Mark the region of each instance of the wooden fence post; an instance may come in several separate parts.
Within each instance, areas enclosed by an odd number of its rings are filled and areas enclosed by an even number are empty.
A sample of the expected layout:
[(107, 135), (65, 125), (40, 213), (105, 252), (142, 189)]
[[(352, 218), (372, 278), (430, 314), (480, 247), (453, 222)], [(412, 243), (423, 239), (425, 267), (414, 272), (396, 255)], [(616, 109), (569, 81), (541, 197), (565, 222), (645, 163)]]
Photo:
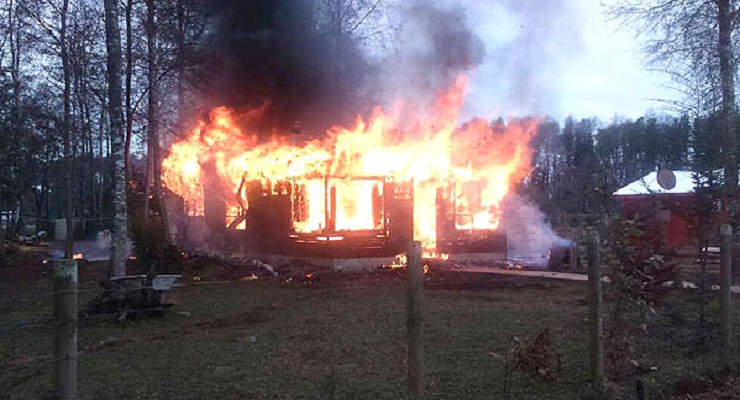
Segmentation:
[(54, 311), (56, 324), (55, 351), (55, 361), (56, 389), (58, 398), (65, 400), (75, 400), (77, 396), (77, 311), (78, 301), (77, 297), (78, 277), (77, 260), (64, 259), (54, 261), (53, 279), (54, 283)]
[(604, 358), (603, 335), (602, 304), (601, 269), (600, 256), (600, 239), (597, 230), (591, 230), (588, 235), (588, 241), (587, 245), (588, 255), (589, 303), (589, 325), (590, 347), (590, 375), (594, 390), (599, 393), (603, 392), (604, 376)]
[(420, 241), (409, 242), (407, 253), (407, 279), (408, 283), (407, 292), (407, 317), (408, 339), (408, 386), (411, 398), (416, 399), (423, 398), (424, 392), (424, 362), (423, 331), (422, 302), (423, 304), (423, 265), (421, 257), (422, 250)]
[(721, 239), (720, 268), (720, 305), (721, 313), (720, 320), (722, 345), (727, 351), (732, 345), (731, 310), (732, 258), (732, 227), (727, 224), (723, 224), (720, 228)]

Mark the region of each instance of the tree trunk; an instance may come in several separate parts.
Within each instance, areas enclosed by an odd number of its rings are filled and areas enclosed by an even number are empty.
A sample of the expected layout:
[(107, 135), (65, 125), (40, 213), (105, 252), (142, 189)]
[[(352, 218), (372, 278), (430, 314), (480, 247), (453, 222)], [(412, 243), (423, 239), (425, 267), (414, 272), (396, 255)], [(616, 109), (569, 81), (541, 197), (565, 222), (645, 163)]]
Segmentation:
[(339, 116), (340, 120), (344, 117), (344, 105), (345, 99), (344, 99), (342, 70), (343, 56), (343, 48), (342, 44), (343, 39), (342, 0), (336, 0), (334, 5), (335, 33), (335, 74), (334, 79), (336, 87), (336, 111)]
[(143, 217), (145, 227), (149, 221), (151, 189), (154, 184), (155, 166), (155, 151), (157, 131), (157, 103), (158, 99), (156, 58), (157, 54), (156, 43), (155, 8), (154, 0), (146, 0), (147, 14), (145, 26), (145, 30), (147, 42), (147, 74), (148, 80), (147, 129), (147, 162), (145, 184), (145, 193), (143, 205)]
[(64, 145), (65, 173), (66, 206), (67, 230), (67, 238), (65, 246), (65, 258), (71, 259), (74, 251), (74, 215), (73, 168), (74, 166), (72, 154), (73, 141), (72, 132), (70, 121), (71, 113), (70, 108), (71, 104), (71, 67), (69, 59), (67, 37), (67, 19), (69, 0), (64, 0), (62, 5), (60, 17), (61, 21), (60, 35), (59, 35), (63, 74), (63, 118), (62, 125)]
[[(13, 91), (11, 115), (11, 124), (14, 136), (17, 140), (19, 152), (18, 157), (18, 181), (16, 199), (18, 206), (19, 214), (23, 214), (23, 210), (25, 194), (25, 190), (27, 186), (26, 177), (27, 146), (25, 133), (23, 133), (21, 101), (20, 59), (21, 53), (21, 43), (20, 24), (18, 11), (19, 5), (10, 0), (8, 7), (8, 38), (10, 45), (10, 51), (11, 61), (10, 74), (12, 83)], [(19, 215), (18, 219), (16, 229), (20, 231), (22, 218)]]
[[(144, 227), (149, 223), (149, 214), (150, 204), (151, 188), (153, 184), (152, 180), (153, 174), (153, 143), (151, 137), (151, 129), (150, 131), (151, 120), (147, 126), (147, 143), (146, 166), (144, 180), (144, 194), (141, 217)], [(149, 111), (150, 107), (148, 107), (148, 113)]]
[(722, 136), (727, 144), (726, 153), (724, 158), (725, 164), (724, 184), (728, 191), (737, 188), (738, 183), (735, 129), (734, 131), (735, 105), (734, 77), (735, 69), (732, 48), (732, 34), (734, 13), (732, 9), (731, 0), (716, 0), (718, 8), (717, 20), (719, 31), (718, 51), (720, 68), (722, 103)]
[(132, 137), (133, 120), (132, 99), (132, 80), (133, 70), (132, 47), (133, 36), (132, 35), (132, 16), (133, 0), (127, 0), (125, 10), (126, 38), (126, 59), (125, 82), (125, 108), (126, 118), (125, 155), (126, 173), (127, 183), (132, 177), (132, 170), (130, 156), (130, 152)]
[(1, 267), (5, 266), (6, 262), (5, 241), (6, 232), (4, 223), (1, 217), (0, 218), (0, 267)]
[(111, 156), (114, 166), (113, 180), (114, 184), (114, 208), (113, 231), (109, 277), (125, 276), (126, 251), (128, 246), (127, 225), (126, 182), (125, 137), (123, 118), (121, 87), (121, 36), (118, 21), (118, 2), (114, 0), (104, 0), (107, 59), (108, 96), (111, 127)]
[[(148, 134), (150, 157), (150, 169), (148, 176), (152, 183), (152, 189), (153, 199), (159, 214), (159, 219), (157, 222), (161, 224), (162, 233), (166, 242), (169, 242), (169, 228), (165, 206), (163, 200), (161, 185), (160, 151), (159, 136), (159, 95), (158, 72), (158, 61), (156, 13), (156, 0), (147, 0), (147, 33), (149, 86), (148, 99)], [(144, 212), (149, 212), (147, 207)], [(144, 201), (148, 201), (149, 195)]]
[(99, 152), (98, 167), (101, 174), (101, 180), (99, 189), (100, 189), (98, 197), (98, 216), (102, 221), (105, 215), (103, 204), (103, 193), (107, 190), (109, 181), (110, 182), (108, 174), (112, 170), (109, 168), (105, 168), (105, 164), (104, 159), (106, 158), (105, 143), (105, 135), (107, 124), (110, 119), (105, 117), (108, 115), (107, 109), (107, 105), (104, 98), (101, 101), (101, 108), (98, 120), (98, 128), (99, 132), (98, 139), (98, 146)]
[[(76, 42), (76, 32), (74, 28), (71, 34), (70, 47), (68, 55), (70, 62), (71, 76), (71, 105), (72, 115), (70, 124), (75, 132), (75, 145), (72, 149), (74, 163), (73, 168), (73, 175), (76, 179), (76, 185), (74, 192), (76, 195), (75, 203), (81, 218), (81, 222), (77, 227), (83, 232), (87, 231), (88, 227), (86, 218), (88, 209), (87, 204), (86, 188), (88, 180), (87, 175), (89, 171), (85, 166), (86, 150), (86, 135), (84, 118), (83, 114), (84, 106), (82, 102), (81, 92), (82, 88), (82, 76), (81, 67), (82, 57), (84, 53), (79, 47)], [(78, 168), (80, 164), (83, 166), (82, 171)]]
[(183, 0), (177, 0), (177, 52), (177, 87), (178, 111), (177, 125), (181, 130), (184, 125), (185, 101), (185, 33), (185, 12), (183, 2)]

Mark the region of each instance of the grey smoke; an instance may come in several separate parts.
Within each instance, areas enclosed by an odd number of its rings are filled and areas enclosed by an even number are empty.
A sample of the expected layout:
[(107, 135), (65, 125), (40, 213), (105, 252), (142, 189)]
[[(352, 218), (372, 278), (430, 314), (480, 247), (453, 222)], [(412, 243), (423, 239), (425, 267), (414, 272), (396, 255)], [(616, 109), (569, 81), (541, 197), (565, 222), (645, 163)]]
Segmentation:
[(551, 109), (558, 100), (557, 91), (560, 87), (557, 82), (561, 59), (570, 55), (583, 45), (578, 20), (578, 13), (574, 6), (574, 0), (560, 0), (541, 1), (531, 0), (504, 0), (503, 4), (520, 22), (520, 32), (514, 41), (504, 48), (499, 55), (506, 69), (511, 72), (512, 79), (508, 97), (508, 101), (520, 108), (536, 114), (540, 114)]
[(536, 204), (529, 199), (516, 193), (511, 193), (504, 200), (502, 206), (503, 211), (501, 231), (507, 235), (507, 258), (529, 267), (546, 268), (550, 250), (556, 246), (569, 246), (569, 241), (558, 236), (547, 221), (545, 215)]
[(564, 84), (561, 80), (568, 62), (578, 57), (585, 46), (582, 30), (583, 20), (583, 2), (588, 0), (555, 0), (549, 1), (523, 0), (442, 0), (434, 3), (463, 9), (467, 18), (467, 25), (485, 44), (485, 58), (477, 67), (472, 75), (471, 87), (472, 91), (467, 101), (466, 115), (489, 115), (493, 113), (504, 116), (538, 115), (563, 112), (560, 105), (560, 95)]
[(443, 90), (462, 73), (467, 73), (482, 63), (485, 58), (485, 43), (470, 27), (467, 12), (461, 5), (417, 0), (405, 5), (400, 11), (402, 24), (397, 50), (384, 60), (374, 83), (381, 91), (380, 96), (387, 104), (399, 99), (422, 105), (433, 99), (439, 90)]
[[(395, 49), (385, 54), (373, 53), (367, 43), (356, 46), (344, 43), (341, 72), (338, 76), (334, 58), (335, 42), (309, 18), (316, 10), (317, 0), (257, 0), (253, 1), (217, 0), (211, 3), (208, 43), (202, 52), (207, 61), (202, 77), (211, 105), (256, 106), (266, 99), (272, 100), (271, 110), (266, 116), (266, 127), (290, 126), (295, 119), (317, 127), (326, 121), (343, 123), (341, 116), (349, 117), (350, 124), (358, 113), (367, 114), (376, 99), (387, 105), (399, 99), (417, 104), (426, 102), (458, 75), (473, 72), (467, 114), (487, 114), (493, 111), (506, 115), (539, 115), (559, 109), (560, 77), (566, 61), (582, 48), (579, 0), (434, 0), (384, 1), (394, 22), (386, 25), (401, 28)], [(389, 30), (385, 25), (365, 28), (368, 32)]]
[(458, 74), (477, 66), (485, 59), (485, 47), (483, 42), (472, 30), (469, 26), (465, 10), (458, 6), (443, 8), (437, 5), (419, 1), (414, 4), (406, 11), (409, 21), (407, 34), (418, 37), (421, 41), (421, 47), (410, 50), (408, 55), (413, 66), (420, 69), (421, 75), (415, 80), (424, 79), (438, 83), (440, 79), (448, 81), (456, 78)]
[[(560, 66), (559, 59), (581, 47), (581, 40), (573, 1), (499, 0), (480, 1), (466, 0), (445, 0), (436, 2), (414, 1), (402, 13), (404, 23), (398, 50), (386, 59), (379, 80), (387, 104), (399, 98), (422, 106), (432, 100), (440, 89), (444, 89), (461, 74), (472, 73), (474, 80), (477, 74), (481, 78), (472, 82), (472, 91), (481, 89), (476, 84), (484, 83), (483, 93), (495, 92), (496, 98), (472, 98), (480, 103), (483, 112), (497, 111), (539, 115), (554, 108), (560, 86), (556, 82)], [(505, 200), (503, 206), (502, 230), (508, 237), (508, 257), (531, 267), (543, 268), (547, 266), (550, 249), (568, 244), (568, 240), (558, 237), (537, 205), (525, 197), (512, 193)], [(491, 30), (487, 24), (500, 24)], [(501, 104), (492, 104), (491, 100), (497, 101)]]
[(585, 45), (581, 30), (582, 8), (578, 0), (439, 0), (434, 2), (416, 0), (409, 2), (398, 2), (398, 19), (402, 27), (396, 50), (386, 57), (371, 88), (381, 91), (380, 97), (387, 105), (398, 99), (416, 102), (432, 97), (460, 73), (470, 73), (472, 92), (466, 103), (466, 115), (489, 115), (493, 112), (503, 116), (544, 115), (549, 112), (560, 112), (560, 93), (563, 84), (560, 80), (568, 61), (578, 56)]
[[(100, 262), (110, 260), (111, 238), (111, 232), (108, 230), (98, 231), (94, 240), (76, 240), (74, 243), (73, 254), (82, 254), (85, 261), (90, 262)], [(61, 250), (56, 250), (51, 253), (56, 258), (63, 258), (64, 254)], [(126, 257), (133, 253), (129, 242), (129, 246), (126, 250), (125, 258)]]

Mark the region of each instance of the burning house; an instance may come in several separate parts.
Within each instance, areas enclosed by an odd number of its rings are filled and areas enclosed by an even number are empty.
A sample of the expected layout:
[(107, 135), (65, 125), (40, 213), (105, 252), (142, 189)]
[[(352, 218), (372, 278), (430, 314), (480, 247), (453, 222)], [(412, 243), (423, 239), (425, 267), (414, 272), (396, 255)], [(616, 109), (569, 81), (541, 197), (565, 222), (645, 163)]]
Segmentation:
[[(504, 201), (514, 186), (530, 173), (532, 153), (529, 144), (537, 130), (539, 120), (532, 118), (491, 121), (481, 118), (462, 121), (461, 114), (468, 87), (468, 75), (484, 60), (485, 44), (468, 26), (465, 9), (417, 1), (410, 2), (400, 9), (404, 14), (405, 28), (397, 51), (385, 56), (375, 76), (365, 82), (386, 105), (348, 124), (346, 116), (351, 109), (367, 109), (340, 103), (361, 79), (347, 74), (368, 68), (341, 68), (343, 64), (362, 57), (337, 57), (322, 35), (314, 35), (315, 25), (303, 25), (307, 11), (302, 2), (227, 3), (214, 24), (216, 54), (221, 62), (205, 104), (232, 104), (235, 108), (215, 107), (172, 147), (162, 163), (163, 183), (182, 199), (183, 221), (177, 231), (180, 240), (215, 243), (211, 238), (221, 237), (228, 242), (227, 250), (263, 257), (280, 255), (290, 259), (305, 257), (328, 260), (389, 258), (404, 251), (409, 240), (420, 240), (427, 257), (465, 257), (504, 260), (511, 249), (510, 237), (530, 239), (530, 231), (504, 222)], [(296, 119), (306, 122), (305, 127), (330, 126), (326, 121), (338, 123), (325, 132), (290, 128)], [(264, 22), (250, 24), (254, 15), (264, 15)], [(275, 47), (272, 38), (285, 38), (284, 46)], [(520, 235), (505, 235), (504, 229), (515, 229)], [(259, 107), (252, 106), (263, 99), (270, 99)], [(539, 213), (536, 223), (545, 225)]]
[(354, 128), (333, 127), (321, 139), (307, 139), (276, 133), (267, 138), (251, 129), (250, 121), (264, 111), (264, 106), (241, 115), (225, 107), (216, 108), (181, 141), (174, 143), (163, 163), (163, 179), (168, 188), (182, 197), (186, 215), (204, 219), (212, 232), (226, 230), (242, 244), (243, 251), (250, 254), (280, 254), (293, 257), (346, 258), (390, 257), (403, 251), (409, 240), (421, 240), (427, 256), (444, 257), (457, 254), (482, 254), (502, 260), (506, 257), (507, 239), (501, 231), (502, 202), (513, 186), (525, 177), (530, 167), (530, 140), (536, 131), (537, 120), (531, 119), (492, 123), (479, 118), (460, 124), (460, 112), (468, 80), (462, 75), (426, 109), (400, 105), (389, 113), (377, 107), (369, 119), (358, 117)]

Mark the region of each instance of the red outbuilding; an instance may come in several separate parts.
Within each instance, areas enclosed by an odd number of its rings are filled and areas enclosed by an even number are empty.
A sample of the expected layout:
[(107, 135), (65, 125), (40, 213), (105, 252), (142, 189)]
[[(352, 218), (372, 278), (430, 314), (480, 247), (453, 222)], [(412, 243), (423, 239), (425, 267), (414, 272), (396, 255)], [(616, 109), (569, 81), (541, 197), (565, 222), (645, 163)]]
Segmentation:
[(646, 222), (649, 233), (662, 241), (664, 245), (674, 248), (693, 246), (697, 244), (697, 234), (693, 228), (692, 223), (694, 212), (696, 186), (693, 171), (672, 171), (675, 178), (675, 184), (666, 186), (673, 188), (667, 189), (658, 183), (658, 172), (652, 172), (616, 191), (613, 195), (618, 202), (623, 218), (632, 218), (639, 217)]

